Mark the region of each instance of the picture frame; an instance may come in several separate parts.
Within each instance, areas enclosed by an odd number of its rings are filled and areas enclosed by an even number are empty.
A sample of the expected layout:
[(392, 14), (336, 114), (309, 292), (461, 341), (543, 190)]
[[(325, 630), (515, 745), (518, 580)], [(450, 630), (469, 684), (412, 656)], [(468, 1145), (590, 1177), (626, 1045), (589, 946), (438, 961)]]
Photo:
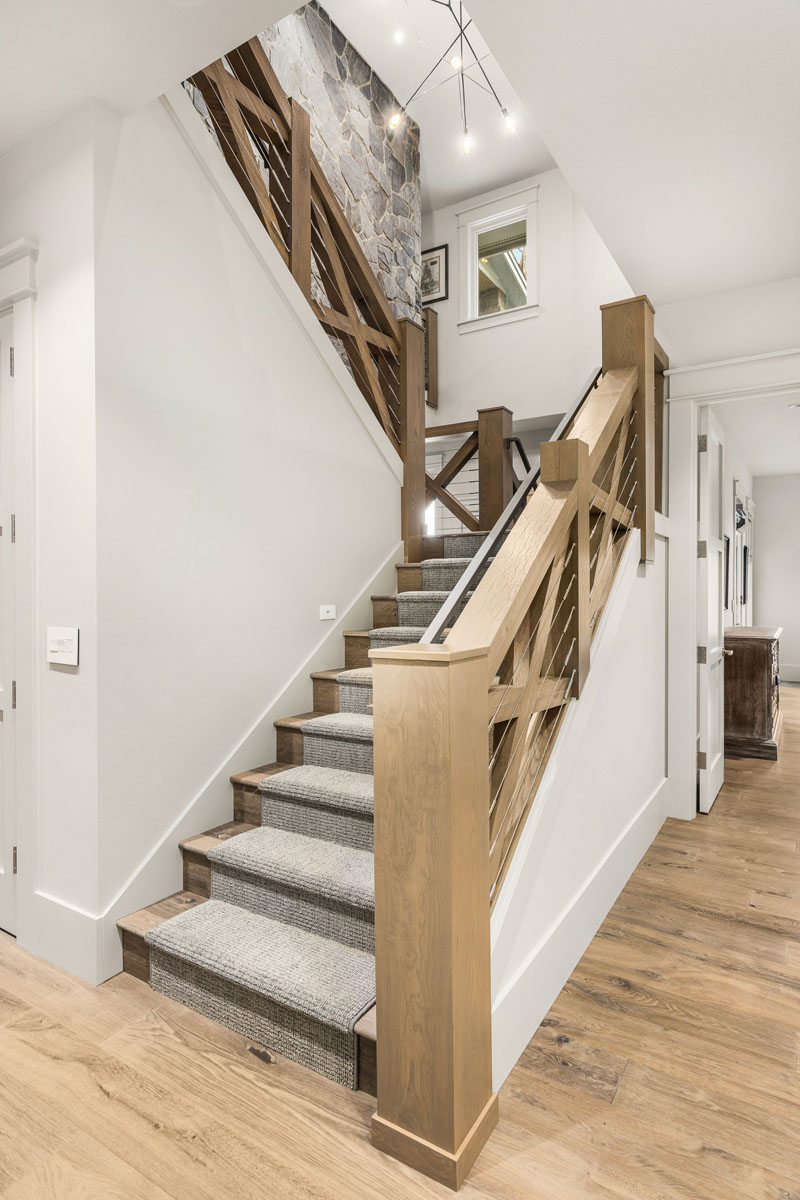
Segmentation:
[(421, 295), (422, 306), (447, 300), (449, 296), (449, 261), (448, 244), (427, 249), (422, 251)]

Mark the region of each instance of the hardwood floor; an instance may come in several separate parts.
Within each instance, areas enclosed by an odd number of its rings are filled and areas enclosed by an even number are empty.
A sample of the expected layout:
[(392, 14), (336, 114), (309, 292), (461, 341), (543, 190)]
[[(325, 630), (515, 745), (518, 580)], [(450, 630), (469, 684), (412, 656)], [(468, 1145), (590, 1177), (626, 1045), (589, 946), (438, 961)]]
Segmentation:
[[(689, 823), (667, 822), (502, 1090), (500, 1123), (461, 1194), (507, 1200), (574, 1200), (585, 1197), (625, 1200), (798, 1200), (800, 1192), (800, 689), (783, 689), (784, 728), (779, 761), (728, 761), (725, 787), (710, 815)], [(0, 938), (0, 1195), (11, 1200), (239, 1200), (270, 1198), (414, 1197), (452, 1194), (374, 1151), (369, 1141), (370, 1096), (347, 1092), (281, 1058), (267, 1064), (250, 1043), (152, 992), (145, 984), (122, 974), (96, 990), (28, 954), (3, 934)]]

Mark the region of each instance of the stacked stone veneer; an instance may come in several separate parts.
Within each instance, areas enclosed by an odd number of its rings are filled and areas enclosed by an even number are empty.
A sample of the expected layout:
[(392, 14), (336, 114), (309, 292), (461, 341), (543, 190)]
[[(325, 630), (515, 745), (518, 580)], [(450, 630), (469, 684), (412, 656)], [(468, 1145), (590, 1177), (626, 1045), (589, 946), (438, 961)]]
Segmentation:
[[(399, 106), (394, 96), (317, 3), (313, 1), (259, 35), (284, 91), (304, 106), (311, 116), (311, 146), (397, 316), (414, 317), (420, 313), (421, 234), (419, 127), (405, 116), (397, 130), (390, 127), (389, 119)], [(202, 97), (192, 89), (196, 106), (206, 116)]]

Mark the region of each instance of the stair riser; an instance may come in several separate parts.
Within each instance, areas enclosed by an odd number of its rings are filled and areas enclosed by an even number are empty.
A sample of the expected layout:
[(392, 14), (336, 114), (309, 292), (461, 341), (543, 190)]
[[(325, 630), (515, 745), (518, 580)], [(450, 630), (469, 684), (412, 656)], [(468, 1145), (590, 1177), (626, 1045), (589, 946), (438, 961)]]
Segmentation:
[(318, 713), (334, 713), (339, 711), (339, 685), (337, 679), (313, 679), (313, 710)]
[(345, 683), (339, 683), (339, 711), (344, 712), (368, 714), (371, 710), (372, 700), (372, 687)]
[(261, 793), (260, 821), (262, 825), (365, 850), (374, 850), (373, 822), (370, 816), (340, 810), (326, 809), (290, 799), (284, 796), (272, 796), (267, 793)]
[(344, 637), (345, 643), (345, 670), (370, 667), (369, 652), (369, 638), (365, 635), (357, 635), (345, 633)]
[(382, 597), (372, 599), (372, 628), (391, 626), (398, 624), (398, 602), (396, 598), (388, 598)]
[(422, 568), (422, 582), (420, 590), (425, 591), (450, 591), (455, 588), (467, 568), (459, 565), (448, 566), (448, 560), (443, 560), (434, 564), (428, 564)]
[(443, 558), (472, 558), (478, 551), (487, 537), (485, 533), (480, 534), (452, 535), (443, 535)]
[(247, 989), (221, 979), (199, 968), (180, 961), (154, 949), (151, 955), (151, 983), (157, 991), (248, 1038), (308, 1067), (346, 1087), (357, 1087), (356, 1042), (355, 1035), (344, 1034), (294, 1011), (290, 1011), (262, 996), (258, 996)]
[(417, 564), (407, 564), (396, 564), (397, 590), (397, 594), (407, 591), (415, 591), (422, 590), (423, 586), (423, 579), (422, 568)]
[(304, 740), (304, 760), (306, 765), (321, 766), (367, 774), (373, 774), (373, 747), (371, 742), (352, 741), (341, 738), (321, 737), (312, 733), (306, 733)]
[(233, 806), (233, 820), (255, 825), (260, 824), (261, 802), (260, 794), (256, 788), (242, 785), (234, 785)]
[(221, 900), (264, 916), (370, 953), (374, 953), (374, 921), (372, 912), (324, 899), (315, 895), (294, 890), (274, 881), (257, 878), (238, 871), (229, 871), (214, 863), (212, 867), (211, 884), (212, 899)]
[(415, 597), (413, 601), (400, 596), (398, 600), (398, 625), (402, 627), (413, 626), (427, 626), (434, 620), (441, 607), (441, 601), (423, 601)]
[(205, 898), (209, 897), (211, 893), (210, 866), (207, 855), (194, 852), (181, 846), (183, 865), (183, 889)]
[(289, 728), (277, 728), (276, 733), (276, 759), (281, 763), (296, 765), (303, 765), (303, 735), (301, 726), (296, 726)]

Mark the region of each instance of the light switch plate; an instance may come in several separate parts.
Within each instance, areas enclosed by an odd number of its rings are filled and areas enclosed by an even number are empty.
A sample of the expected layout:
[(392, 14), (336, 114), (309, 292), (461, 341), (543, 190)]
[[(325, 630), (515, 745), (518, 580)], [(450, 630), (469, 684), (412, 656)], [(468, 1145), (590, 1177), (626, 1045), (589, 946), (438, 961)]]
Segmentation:
[(66, 627), (47, 627), (47, 662), (62, 665), (78, 666), (79, 661), (79, 629)]
[(332, 620), (336, 618), (336, 605), (322, 605), (319, 610), (320, 620)]

